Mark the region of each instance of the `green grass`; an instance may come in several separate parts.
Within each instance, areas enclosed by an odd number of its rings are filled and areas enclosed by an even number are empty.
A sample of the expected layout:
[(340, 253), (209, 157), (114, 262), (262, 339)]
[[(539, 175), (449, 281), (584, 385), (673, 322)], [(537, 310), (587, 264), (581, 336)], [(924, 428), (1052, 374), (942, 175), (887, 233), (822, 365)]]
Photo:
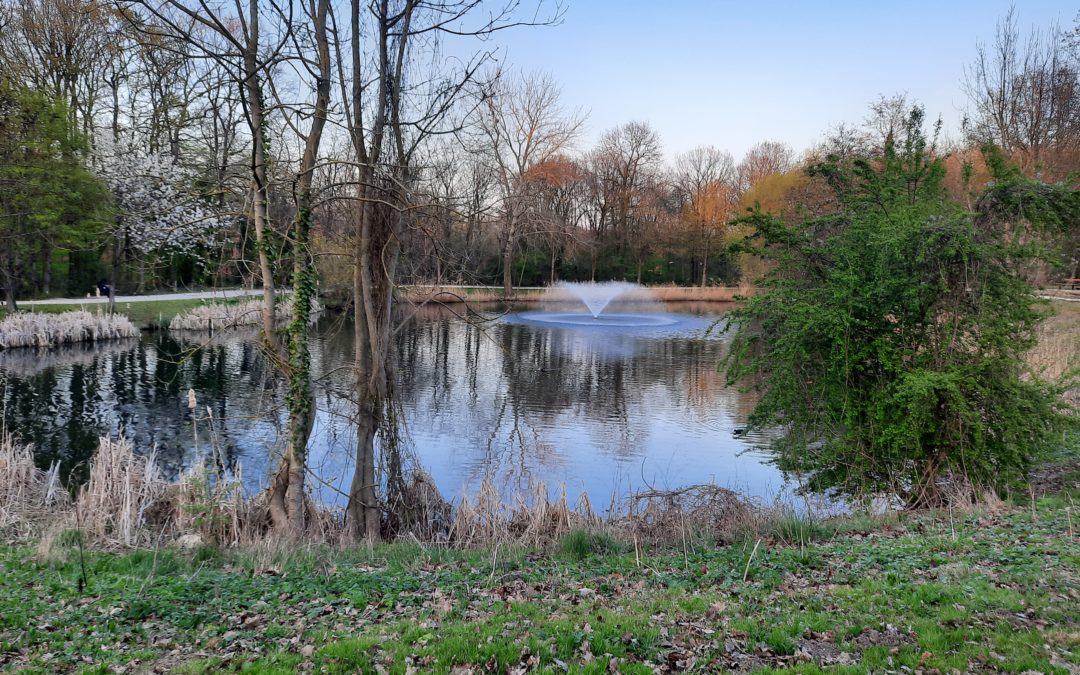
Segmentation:
[[(212, 302), (205, 299), (182, 299), (178, 300), (144, 301), (136, 302), (117, 302), (117, 312), (127, 316), (137, 327), (144, 328), (166, 326), (173, 317), (188, 310)], [(28, 305), (19, 308), (23, 311), (46, 313), (60, 313), (69, 311), (82, 310), (92, 312), (107, 311), (107, 303), (72, 303), (70, 304)], [(220, 304), (233, 304), (244, 298), (228, 298), (223, 300), (219, 298), (211, 301)], [(6, 310), (0, 310), (0, 318), (6, 315)]]
[(791, 521), (764, 535), (756, 553), (750, 540), (728, 547), (635, 553), (611, 540), (584, 532), (570, 533), (553, 555), (521, 550), (455, 551), (401, 543), (370, 548), (293, 550), (270, 555), (208, 549), (186, 554), (170, 550), (87, 554), (89, 586), (79, 593), (79, 558), (70, 547), (54, 561), (37, 560), (29, 548), (0, 545), (0, 668), (43, 673), (69, 669), (100, 673), (114, 665), (192, 673), (216, 671), (283, 673), (312, 668), (317, 672), (446, 672), (466, 665), (479, 671), (606, 672), (646, 673), (663, 666), (708, 672), (737, 668), (762, 672), (1001, 671), (1067, 672), (1080, 664), (1080, 526), (1071, 495), (1056, 495), (1002, 513), (920, 514), (825, 525)]

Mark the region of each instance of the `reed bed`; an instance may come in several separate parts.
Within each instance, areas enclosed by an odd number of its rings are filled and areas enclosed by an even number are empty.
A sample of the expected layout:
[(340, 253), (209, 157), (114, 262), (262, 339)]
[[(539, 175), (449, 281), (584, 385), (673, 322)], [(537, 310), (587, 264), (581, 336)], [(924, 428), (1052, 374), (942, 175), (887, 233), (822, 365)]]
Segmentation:
[(40, 469), (34, 461), (32, 445), (18, 443), (11, 435), (4, 435), (0, 440), (0, 531), (13, 531), (20, 536), (30, 536), (39, 533), (38, 525), (50, 517), (58, 510), (63, 510), (70, 506), (70, 499), (59, 478), (59, 466), (55, 463), (47, 470)]
[(0, 350), (23, 347), (49, 348), (83, 342), (96, 342), (138, 337), (140, 333), (138, 329), (127, 317), (115, 314), (93, 313), (79, 310), (54, 314), (22, 312), (11, 314), (0, 321)]
[[(57, 467), (44, 471), (34, 465), (32, 448), (7, 437), (0, 445), (0, 532), (15, 538), (39, 538), (42, 554), (48, 556), (52, 546), (65, 540), (65, 532), (77, 531), (83, 545), (104, 549), (148, 547), (171, 543), (186, 548), (208, 545), (257, 549), (271, 537), (265, 493), (250, 497), (244, 496), (239, 478), (229, 480), (209, 472), (205, 462), (197, 462), (174, 483), (162, 478), (153, 456), (138, 456), (127, 440), (102, 438), (90, 465), (89, 478), (72, 499), (60, 483)], [(714, 486), (695, 486), (680, 491), (635, 494), (622, 509), (613, 508), (604, 518), (595, 513), (586, 494), (571, 506), (564, 488), (553, 497), (542, 481), (506, 500), (490, 480), (483, 482), (477, 492), (453, 506), (442, 498), (429, 475), (418, 470), (410, 477), (385, 521), (385, 537), (465, 549), (513, 546), (551, 550), (576, 533), (585, 532), (639, 545), (685, 545), (690, 538), (699, 542), (704, 535), (719, 543), (732, 538), (732, 534), (757, 522), (759, 510), (733, 492)], [(306, 543), (334, 544), (347, 540), (342, 513), (308, 502)]]
[[(232, 303), (211, 303), (199, 306), (175, 316), (169, 323), (169, 329), (173, 331), (206, 331), (225, 330), (239, 327), (257, 325), (261, 324), (262, 300), (256, 299)], [(280, 297), (275, 306), (275, 319), (278, 324), (283, 324), (291, 320), (293, 313), (293, 303), (291, 297)], [(324, 309), (316, 297), (312, 303), (310, 319), (313, 324)]]
[[(145, 539), (153, 531), (148, 527), (153, 525), (148, 515), (154, 513), (170, 485), (158, 471), (153, 454), (141, 457), (136, 455), (126, 439), (101, 438), (95, 455), (90, 464), (89, 479), (79, 492), (75, 506), (75, 525), (87, 539), (101, 544), (132, 547), (149, 542)], [(73, 525), (69, 519), (67, 525)]]
[(486, 548), (499, 545), (519, 545), (534, 548), (550, 547), (573, 530), (599, 527), (602, 521), (593, 514), (587, 498), (582, 499), (571, 509), (563, 488), (558, 499), (551, 500), (545, 482), (536, 482), (527, 492), (516, 494), (508, 504), (490, 480), (484, 480), (474, 498), (464, 497), (456, 507), (447, 540), (453, 545), (462, 548)]

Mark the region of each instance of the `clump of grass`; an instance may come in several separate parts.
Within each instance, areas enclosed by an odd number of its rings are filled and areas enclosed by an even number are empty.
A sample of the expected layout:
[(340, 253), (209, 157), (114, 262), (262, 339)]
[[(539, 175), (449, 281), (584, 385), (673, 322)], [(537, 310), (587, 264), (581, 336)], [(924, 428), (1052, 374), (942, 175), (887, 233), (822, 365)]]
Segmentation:
[(23, 531), (19, 534), (26, 535), (57, 509), (67, 506), (70, 497), (59, 481), (59, 464), (54, 464), (47, 470), (43, 470), (35, 465), (32, 445), (18, 444), (11, 435), (5, 435), (0, 440), (0, 492), (0, 530), (8, 531), (15, 527)]
[(560, 552), (566, 557), (576, 561), (581, 561), (593, 555), (603, 555), (621, 552), (625, 548), (620, 541), (605, 531), (591, 531), (581, 528), (574, 528), (561, 539), (559, 546)]
[(168, 513), (174, 532), (198, 534), (201, 541), (215, 545), (236, 545), (251, 539), (250, 529), (244, 525), (250, 521), (248, 503), (243, 497), (241, 476), (237, 475), (234, 480), (227, 480), (223, 477), (211, 477), (204, 462), (196, 462), (192, 468), (182, 473), (177, 483), (173, 484), (163, 496), (163, 504), (158, 508)]
[[(175, 331), (208, 331), (229, 329), (244, 326), (258, 325), (261, 321), (262, 303), (260, 299), (231, 303), (222, 303), (216, 302), (198, 306), (173, 317), (169, 323), (169, 329)], [(275, 305), (276, 322), (282, 325), (291, 319), (293, 312), (293, 303), (291, 297), (281, 297)], [(313, 298), (310, 319), (313, 323), (323, 310), (317, 298)]]
[(122, 438), (115, 440), (102, 437), (90, 466), (89, 479), (79, 492), (76, 502), (77, 527), (86, 533), (87, 538), (108, 544), (132, 547), (146, 542), (148, 516), (164, 495), (169, 485), (157, 468), (153, 454), (143, 457), (134, 454), (129, 441)]
[(789, 508), (782, 508), (762, 517), (753, 529), (753, 536), (762, 537), (781, 544), (788, 545), (803, 546), (815, 541), (827, 540), (834, 535), (835, 530), (828, 527), (819, 520), (808, 514), (801, 514)]
[(48, 348), (82, 342), (94, 342), (139, 337), (139, 331), (126, 316), (114, 314), (92, 313), (85, 311), (71, 311), (57, 314), (20, 312), (9, 315), (0, 320), (0, 349), (23, 347)]
[(575, 508), (570, 508), (564, 488), (556, 500), (550, 500), (545, 482), (534, 483), (530, 492), (516, 493), (513, 505), (509, 507), (491, 481), (485, 480), (474, 498), (464, 497), (456, 508), (448, 539), (452, 544), (466, 548), (487, 548), (498, 545), (517, 545), (535, 548), (544, 548), (556, 543), (567, 533), (576, 528), (599, 524), (586, 499), (582, 499)]

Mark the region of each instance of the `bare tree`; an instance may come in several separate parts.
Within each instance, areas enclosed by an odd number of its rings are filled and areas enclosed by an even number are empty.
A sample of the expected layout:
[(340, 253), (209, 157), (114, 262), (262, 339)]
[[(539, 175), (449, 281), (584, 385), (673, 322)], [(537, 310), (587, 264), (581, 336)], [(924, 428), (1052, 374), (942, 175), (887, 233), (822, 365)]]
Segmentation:
[(0, 67), (16, 80), (24, 82), (65, 102), (75, 127), (88, 136), (92, 135), (95, 111), (102, 89), (102, 72), (110, 54), (107, 44), (111, 9), (107, 4), (89, 0), (27, 0), (19, 2), (3, 0), (10, 25), (0, 37)]
[(493, 87), (480, 111), (478, 125), (486, 154), (490, 159), (499, 188), (502, 219), (501, 244), (502, 248), (504, 296), (509, 297), (513, 289), (513, 254), (522, 233), (527, 204), (528, 174), (534, 166), (548, 161), (571, 147), (584, 124), (585, 116), (581, 111), (565, 111), (560, 101), (561, 91), (550, 75), (534, 73), (518, 77), (502, 74), (496, 78)]
[(683, 206), (684, 219), (690, 231), (690, 238), (697, 248), (700, 262), (700, 282), (702, 287), (707, 286), (709, 260), (715, 240), (724, 234), (722, 230), (733, 213), (738, 196), (736, 185), (738, 171), (730, 154), (710, 146), (702, 146), (676, 157), (673, 181)]
[(652, 244), (648, 230), (654, 219), (645, 217), (650, 199), (655, 196), (663, 157), (659, 134), (648, 123), (632, 121), (605, 132), (600, 139), (594, 155), (594, 169), (597, 173), (600, 189), (606, 194), (603, 198), (612, 231), (622, 249), (630, 253), (635, 260), (637, 281), (641, 281), (644, 260)]
[(287, 329), (287, 402), (289, 414), (287, 447), (270, 492), (270, 512), (276, 529), (296, 535), (305, 530), (305, 474), (307, 467), (307, 447), (315, 416), (315, 399), (312, 384), (310, 347), (310, 313), (316, 293), (316, 272), (310, 244), (310, 235), (314, 223), (313, 182), (329, 108), (332, 83), (331, 58), (328, 25), (331, 0), (306, 0), (303, 5), (313, 56), (307, 58), (308, 49), (297, 49), (302, 72), (314, 83), (314, 102), (311, 107), (309, 127), (303, 137), (304, 147), (294, 185), (295, 215), (291, 229), (294, 263), (292, 276), (293, 296), (293, 313)]
[(1077, 66), (1064, 48), (1064, 37), (1055, 25), (1044, 31), (1033, 29), (1025, 39), (1021, 37), (1015, 9), (1011, 9), (998, 25), (993, 45), (978, 44), (976, 61), (966, 68), (963, 85), (971, 106), (968, 130), (974, 141), (995, 143), (1014, 158), (1025, 172), (1040, 176), (1047, 170), (1054, 179), (1076, 168), (1077, 155), (1080, 150), (1080, 88)]
[[(517, 1), (480, 11), (480, 0), (372, 0), (363, 12), (361, 0), (351, 0), (349, 18), (349, 77), (340, 80), (355, 161), (357, 207), (353, 243), (357, 404), (358, 408), (356, 464), (346, 513), (352, 535), (377, 540), (381, 535), (382, 508), (378, 494), (380, 482), (376, 474), (375, 437), (380, 436), (386, 472), (387, 501), (393, 503), (402, 488), (401, 458), (393, 414), (391, 344), (394, 327), (392, 304), (406, 230), (411, 227), (415, 206), (426, 199), (417, 193), (416, 155), (431, 138), (461, 131), (460, 105), (481, 68), (491, 59), (491, 51), (480, 51), (453, 73), (440, 72), (437, 66), (419, 61), (436, 53), (438, 40), (447, 36), (468, 37), (485, 36), (512, 26), (548, 23), (558, 16), (547, 18), (516, 19)], [(343, 55), (338, 51), (339, 71), (345, 72)]]
[(756, 144), (749, 149), (738, 167), (738, 186), (740, 193), (752, 188), (762, 179), (770, 175), (787, 171), (794, 165), (794, 154), (790, 146), (782, 142), (776, 141), (763, 141)]
[(228, 13), (222, 8), (209, 5), (205, 0), (125, 0), (124, 5), (143, 8), (152, 18), (152, 22), (137, 22), (135, 27), (152, 36), (164, 34), (172, 38), (184, 40), (202, 58), (215, 60), (229, 72), (245, 109), (250, 137), (251, 218), (255, 230), (257, 253), (263, 290), (262, 325), (263, 340), (276, 351), (277, 344), (274, 328), (276, 299), (269, 246), (270, 204), (268, 125), (266, 105), (266, 83), (273, 68), (281, 59), (281, 54), (293, 39), (290, 26), (294, 3), (274, 4), (272, 12), (277, 20), (276, 30), (269, 40), (264, 37), (265, 18), (259, 0), (248, 0), (246, 7), (237, 1), (234, 13)]

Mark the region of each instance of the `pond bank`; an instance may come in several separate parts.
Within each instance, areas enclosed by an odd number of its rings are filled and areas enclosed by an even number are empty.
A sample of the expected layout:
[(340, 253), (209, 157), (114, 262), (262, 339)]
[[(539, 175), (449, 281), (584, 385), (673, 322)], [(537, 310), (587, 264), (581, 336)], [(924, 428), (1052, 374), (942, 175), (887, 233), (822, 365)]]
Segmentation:
[(153, 549), (124, 553), (79, 553), (72, 538), (44, 559), (22, 544), (0, 546), (0, 668), (37, 672), (83, 669), (124, 671), (367, 672), (637, 672), (788, 670), (811, 673), (843, 666), (845, 672), (1075, 671), (1080, 665), (1080, 541), (1074, 508), (1078, 477), (1073, 469), (1066, 491), (1037, 497), (1035, 502), (961, 511), (903, 514), (885, 519), (847, 518), (796, 531), (763, 532), (728, 545), (641, 549), (572, 532), (548, 552), (509, 547), (460, 551), (405, 543), (330, 549), (307, 546), (265, 546), (246, 551)]
[[(426, 302), (435, 302), (446, 304), (473, 302), (500, 302), (507, 299), (501, 287), (489, 286), (427, 285), (401, 286), (396, 294), (399, 299), (417, 303)], [(730, 287), (716, 287), (642, 286), (640, 290), (643, 296), (663, 302), (732, 302), (737, 297), (750, 295), (754, 291), (750, 286)], [(556, 288), (538, 287), (514, 288), (510, 300), (533, 302), (562, 302), (572, 299), (570, 295)]]

